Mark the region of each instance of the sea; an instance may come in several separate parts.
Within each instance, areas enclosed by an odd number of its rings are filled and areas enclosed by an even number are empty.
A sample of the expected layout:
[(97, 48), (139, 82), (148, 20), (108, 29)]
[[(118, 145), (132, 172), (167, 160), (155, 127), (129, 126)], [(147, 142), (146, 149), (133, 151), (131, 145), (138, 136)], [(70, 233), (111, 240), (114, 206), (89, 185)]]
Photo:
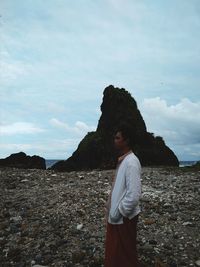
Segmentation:
[(195, 164), (197, 161), (180, 161), (179, 163), (179, 167), (191, 166)]
[[(55, 164), (57, 162), (62, 160), (64, 159), (45, 159), (46, 164), (46, 168), (48, 168)], [(194, 165), (197, 161), (180, 161), (179, 163), (179, 167), (190, 166)]]
[(62, 160), (64, 159), (45, 159), (46, 167), (47, 168), (51, 167), (53, 165), (57, 162)]

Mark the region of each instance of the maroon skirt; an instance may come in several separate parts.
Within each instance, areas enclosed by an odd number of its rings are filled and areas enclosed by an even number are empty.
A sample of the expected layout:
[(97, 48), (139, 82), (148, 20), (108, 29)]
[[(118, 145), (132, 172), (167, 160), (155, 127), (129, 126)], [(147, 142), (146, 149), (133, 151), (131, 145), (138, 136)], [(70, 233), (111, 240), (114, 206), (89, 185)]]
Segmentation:
[(107, 222), (106, 236), (105, 243), (105, 254), (104, 267), (139, 267), (139, 263), (138, 258), (136, 245), (137, 229), (137, 223), (139, 214), (133, 218), (131, 220), (125, 217), (123, 217), (123, 224), (115, 225), (111, 224)]

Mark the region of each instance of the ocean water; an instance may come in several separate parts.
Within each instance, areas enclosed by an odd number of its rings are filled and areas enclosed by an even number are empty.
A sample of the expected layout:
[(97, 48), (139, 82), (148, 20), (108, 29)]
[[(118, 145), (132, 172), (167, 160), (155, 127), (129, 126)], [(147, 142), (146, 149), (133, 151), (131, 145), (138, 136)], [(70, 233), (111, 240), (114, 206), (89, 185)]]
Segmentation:
[[(50, 167), (58, 161), (62, 160), (64, 159), (45, 159), (46, 164), (46, 168), (49, 168)], [(197, 162), (195, 161), (180, 161), (179, 166), (179, 167), (190, 166), (195, 164)]]
[(64, 159), (45, 159), (46, 167), (47, 168), (51, 167), (53, 165), (57, 162), (62, 160)]
[(180, 161), (179, 163), (179, 167), (190, 166), (194, 165), (197, 161)]

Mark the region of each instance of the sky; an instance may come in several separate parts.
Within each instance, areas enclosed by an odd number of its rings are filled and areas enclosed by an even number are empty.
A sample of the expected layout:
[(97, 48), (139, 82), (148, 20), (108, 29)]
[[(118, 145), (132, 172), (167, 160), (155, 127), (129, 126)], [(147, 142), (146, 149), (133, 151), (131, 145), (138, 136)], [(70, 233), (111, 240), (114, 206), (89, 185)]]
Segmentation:
[(58, 0), (0, 0), (0, 7), (1, 48), (0, 61), (0, 158), (5, 158), (11, 154), (22, 151), (29, 155), (38, 155), (47, 159), (67, 159), (76, 149), (79, 143), (88, 131), (95, 131), (101, 114), (100, 107), (105, 87), (111, 84), (116, 87), (123, 88), (130, 92), (137, 102), (140, 111), (145, 121), (148, 131), (163, 137), (165, 142), (174, 152), (180, 160), (200, 160), (200, 0), (170, 0), (166, 1), (158, 0)]

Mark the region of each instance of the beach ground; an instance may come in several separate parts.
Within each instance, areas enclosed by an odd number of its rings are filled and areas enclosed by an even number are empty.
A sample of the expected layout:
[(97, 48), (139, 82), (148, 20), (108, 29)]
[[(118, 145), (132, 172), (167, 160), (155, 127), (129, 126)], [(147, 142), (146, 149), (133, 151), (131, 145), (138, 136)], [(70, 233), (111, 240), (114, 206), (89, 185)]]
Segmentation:
[[(73, 172), (56, 172), (51, 170), (0, 168), (0, 175), (1, 186), (0, 191), (1, 200), (0, 227), (0, 258), (1, 266), (8, 267), (12, 266), (23, 267), (38, 265), (49, 266), (72, 266), (103, 267), (106, 224), (105, 217), (105, 206), (111, 187), (111, 181), (114, 170), (100, 170)], [(142, 196), (141, 203), (142, 211), (139, 216), (138, 231), (138, 251), (141, 262), (148, 267), (155, 266), (155, 262), (160, 262), (160, 266), (178, 267), (183, 266), (200, 266), (200, 214), (199, 210), (200, 204), (200, 172), (192, 169), (162, 167), (154, 168), (144, 167), (142, 175)]]

